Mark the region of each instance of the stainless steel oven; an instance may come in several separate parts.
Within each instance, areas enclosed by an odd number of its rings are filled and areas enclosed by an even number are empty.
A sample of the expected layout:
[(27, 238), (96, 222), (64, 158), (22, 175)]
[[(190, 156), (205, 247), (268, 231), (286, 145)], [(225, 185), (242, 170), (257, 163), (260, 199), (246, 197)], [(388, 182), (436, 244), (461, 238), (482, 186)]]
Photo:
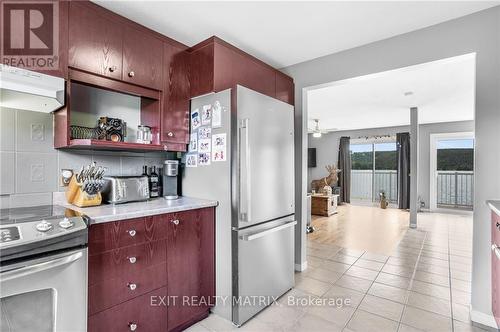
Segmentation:
[(3, 332), (85, 332), (87, 327), (87, 219), (71, 210), (56, 206), (35, 207), (0, 210), (0, 325)]
[(86, 331), (87, 309), (86, 293), (87, 289), (87, 249), (83, 248), (29, 260), (3, 267), (0, 274), (0, 289), (1, 321), (2, 331), (45, 332), (55, 332)]

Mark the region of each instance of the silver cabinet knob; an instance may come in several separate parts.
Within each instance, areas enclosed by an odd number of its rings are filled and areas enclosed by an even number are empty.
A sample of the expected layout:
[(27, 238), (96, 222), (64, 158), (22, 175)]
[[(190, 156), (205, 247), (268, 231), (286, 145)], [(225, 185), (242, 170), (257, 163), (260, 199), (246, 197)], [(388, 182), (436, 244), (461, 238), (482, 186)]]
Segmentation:
[(134, 71), (130, 71), (128, 74), (129, 77), (134, 77), (135, 75)]
[(115, 72), (117, 70), (117, 66), (112, 66), (110, 67), (109, 68), (110, 73), (111, 72)]
[(131, 322), (128, 324), (130, 331), (136, 331), (137, 327), (137, 325), (138, 324)]
[(167, 135), (169, 137), (173, 137), (174, 135), (174, 133), (172, 132), (168, 132)]
[(498, 260), (499, 259), (500, 261), (500, 246), (496, 245), (497, 244), (492, 244), (491, 248), (492, 250), (495, 254)]
[(134, 237), (136, 234), (136, 230), (129, 230), (127, 231), (131, 237)]
[(135, 262), (137, 261), (136, 257), (129, 257), (128, 259), (131, 264), (137, 263)]
[(181, 222), (177, 219), (170, 221), (175, 225), (179, 225), (179, 222)]
[(127, 286), (130, 290), (134, 291), (137, 287), (138, 286), (134, 283), (128, 283)]

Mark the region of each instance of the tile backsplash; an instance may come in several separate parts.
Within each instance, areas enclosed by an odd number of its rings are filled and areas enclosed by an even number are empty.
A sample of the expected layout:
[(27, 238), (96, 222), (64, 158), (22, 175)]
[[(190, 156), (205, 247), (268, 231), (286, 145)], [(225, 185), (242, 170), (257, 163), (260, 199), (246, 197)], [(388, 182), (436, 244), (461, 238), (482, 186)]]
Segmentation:
[(57, 150), (53, 148), (53, 115), (49, 114), (4, 108), (0, 108), (0, 208), (15, 207), (34, 205), (52, 204), (53, 192), (66, 190), (60, 184), (60, 169), (73, 169), (76, 173), (82, 165), (87, 165), (94, 161), (99, 165), (108, 167), (107, 175), (141, 175), (143, 165), (161, 167), (165, 159), (175, 157), (175, 153), (165, 152), (137, 153), (129, 152), (97, 151), (81, 151)]

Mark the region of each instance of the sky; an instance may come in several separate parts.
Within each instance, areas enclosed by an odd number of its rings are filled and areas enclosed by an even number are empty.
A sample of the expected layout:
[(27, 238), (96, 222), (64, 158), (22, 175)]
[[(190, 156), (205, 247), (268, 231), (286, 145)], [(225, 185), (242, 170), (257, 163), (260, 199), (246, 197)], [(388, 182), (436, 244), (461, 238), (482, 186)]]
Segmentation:
[[(351, 144), (350, 149), (353, 152), (371, 152), (372, 150), (372, 144)], [(396, 143), (378, 143), (376, 144), (375, 145), (375, 151), (396, 151)]]
[(456, 139), (452, 140), (439, 140), (437, 146), (438, 149), (443, 149), (464, 148), (473, 148), (473, 139)]
[[(440, 149), (469, 148), (473, 148), (474, 143), (473, 139), (450, 139), (446, 140), (439, 140), (437, 148)], [(372, 144), (351, 144), (350, 149), (353, 152), (372, 152)], [(396, 151), (396, 143), (376, 143), (375, 146), (375, 151)]]

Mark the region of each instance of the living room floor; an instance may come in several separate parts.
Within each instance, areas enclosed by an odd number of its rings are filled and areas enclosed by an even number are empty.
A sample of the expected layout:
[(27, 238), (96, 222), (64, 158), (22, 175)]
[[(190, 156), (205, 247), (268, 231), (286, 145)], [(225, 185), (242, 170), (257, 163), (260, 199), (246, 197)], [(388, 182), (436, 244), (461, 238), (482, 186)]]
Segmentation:
[[(328, 218), (315, 218), (316, 231), (308, 236), (308, 270), (296, 273), (296, 287), (239, 329), (246, 331), (462, 331), (484, 331), (471, 324), (469, 312), (471, 284), (472, 230), (472, 217), (468, 215), (425, 213), (419, 214), (418, 229), (408, 229), (404, 216), (407, 212), (383, 210), (389, 217), (380, 219), (380, 211), (364, 211), (365, 207), (344, 205), (339, 207), (339, 214)], [(229, 322), (213, 314), (206, 319), (190, 328), (189, 331), (227, 331), (237, 329)], [(359, 231), (359, 225), (351, 227), (345, 223), (356, 223), (369, 225)], [(377, 226), (374, 222), (378, 222), (380, 231), (368, 238), (365, 233), (375, 233)], [(392, 246), (395, 241), (394, 248), (386, 254), (379, 252)], [(376, 241), (388, 242), (392, 244), (374, 246)], [(387, 238), (384, 238), (382, 229), (388, 231)], [(363, 243), (368, 243), (366, 249), (358, 246)], [(356, 228), (358, 236), (349, 233)], [(340, 244), (356, 246), (355, 248), (341, 246)], [(358, 218), (346, 218), (347, 215), (356, 216)]]
[[(315, 242), (326, 244), (333, 244), (340, 247), (362, 250), (389, 255), (396, 247), (408, 228), (409, 218), (409, 213), (403, 210), (392, 208), (382, 209), (374, 206), (344, 204), (338, 206), (337, 213), (329, 217), (325, 217), (312, 215), (312, 224), (316, 231), (308, 235), (308, 239)], [(314, 248), (311, 248), (310, 253), (314, 253)]]

